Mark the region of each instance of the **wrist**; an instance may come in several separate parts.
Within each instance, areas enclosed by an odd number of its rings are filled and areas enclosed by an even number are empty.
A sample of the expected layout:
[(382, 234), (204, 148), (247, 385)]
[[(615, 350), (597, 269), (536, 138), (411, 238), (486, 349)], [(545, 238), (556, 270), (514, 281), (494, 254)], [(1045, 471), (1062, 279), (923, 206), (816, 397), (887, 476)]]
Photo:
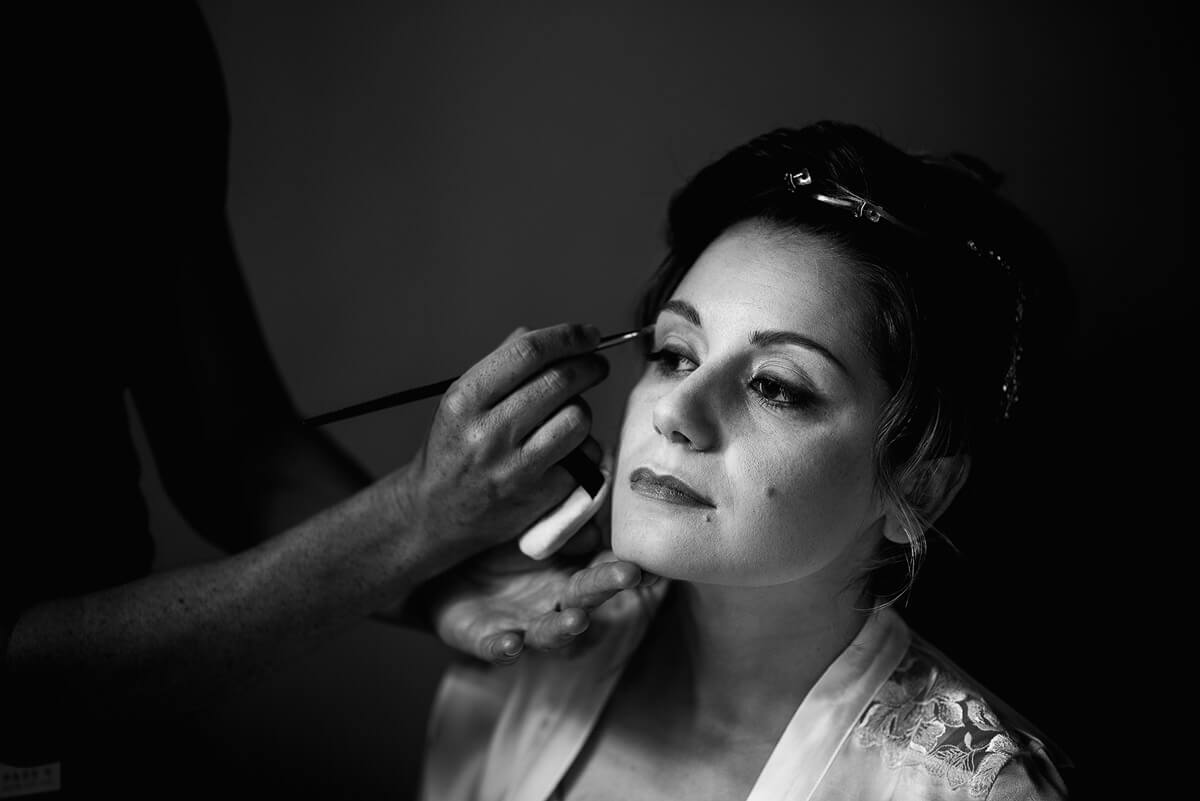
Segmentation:
[(429, 503), (419, 483), (420, 474), (412, 462), (395, 470), (372, 488), (383, 496), (377, 501), (383, 510), (387, 535), (390, 541), (389, 551), (393, 556), (393, 571), (396, 581), (396, 597), (407, 596), (414, 588), (427, 582), (472, 554), (464, 542), (442, 530), (436, 517), (430, 514)]

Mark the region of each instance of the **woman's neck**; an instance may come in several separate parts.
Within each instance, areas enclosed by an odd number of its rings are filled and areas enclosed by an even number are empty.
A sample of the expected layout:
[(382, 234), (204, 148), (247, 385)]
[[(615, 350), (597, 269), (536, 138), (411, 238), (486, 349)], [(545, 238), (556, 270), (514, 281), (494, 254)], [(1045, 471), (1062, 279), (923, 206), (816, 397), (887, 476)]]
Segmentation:
[(655, 622), (635, 671), (663, 703), (678, 704), (673, 711), (684, 714), (689, 724), (700, 729), (733, 734), (769, 730), (763, 733), (776, 737), (819, 677), (857, 635), (867, 617), (861, 595), (852, 589), (821, 586), (819, 580), (761, 588), (732, 587), (680, 582), (673, 586)]

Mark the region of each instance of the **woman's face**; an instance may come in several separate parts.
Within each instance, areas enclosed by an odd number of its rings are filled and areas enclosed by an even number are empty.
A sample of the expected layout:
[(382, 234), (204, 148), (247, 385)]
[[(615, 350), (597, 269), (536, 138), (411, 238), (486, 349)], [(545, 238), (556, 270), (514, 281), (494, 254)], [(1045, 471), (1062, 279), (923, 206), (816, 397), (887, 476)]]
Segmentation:
[(862, 307), (847, 261), (814, 237), (750, 222), (729, 229), (703, 252), (657, 318), (651, 360), (629, 396), (621, 437), (613, 499), (613, 549), (617, 555), (667, 577), (717, 584), (764, 587), (831, 571), (851, 574), (878, 539), (883, 505), (875, 490), (871, 440), (888, 391), (860, 338)]

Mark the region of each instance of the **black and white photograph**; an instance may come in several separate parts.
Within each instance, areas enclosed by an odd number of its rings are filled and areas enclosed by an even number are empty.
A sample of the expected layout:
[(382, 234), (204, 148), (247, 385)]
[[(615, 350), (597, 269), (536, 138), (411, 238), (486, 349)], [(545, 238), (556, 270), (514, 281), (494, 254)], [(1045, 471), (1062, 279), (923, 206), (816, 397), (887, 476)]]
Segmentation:
[(1187, 739), (1171, 733), (1186, 703), (1173, 652), (1186, 652), (1187, 490), (1194, 426), (1185, 413), (1192, 299), (1181, 283), (1195, 204), (1185, 103), (1194, 61), (1181, 10), (1168, 3), (1092, 5), (1038, 2), (454, 2), (162, 0), (151, 3), (23, 3), (6, 12), (9, 246), (5, 273), (7, 513), (0, 540), (0, 799), (430, 801), (1012, 801), (1182, 798)]

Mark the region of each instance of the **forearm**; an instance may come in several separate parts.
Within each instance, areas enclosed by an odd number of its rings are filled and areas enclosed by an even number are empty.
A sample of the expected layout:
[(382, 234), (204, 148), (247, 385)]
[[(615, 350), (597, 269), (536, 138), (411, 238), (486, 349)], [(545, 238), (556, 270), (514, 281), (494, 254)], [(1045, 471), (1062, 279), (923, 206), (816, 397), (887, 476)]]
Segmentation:
[[(273, 470), (259, 473), (268, 479), (254, 496), (259, 499), (259, 532), (266, 534), (297, 518), (330, 506), (370, 483), (370, 477), (366, 470), (325, 433), (313, 429), (295, 428), (282, 440), (284, 446), (272, 448), (270, 455), (263, 463), (276, 465)], [(435, 581), (430, 581), (372, 610), (371, 617), (375, 620), (432, 634), (433, 627), (429, 617), (429, 597)]]
[(383, 488), (374, 485), (333, 508), (260, 545), (223, 560), (156, 575), (105, 592), (44, 603), (26, 610), (15, 624), (5, 658), (5, 733), (36, 732), (35, 723), (49, 721), (53, 733), (81, 733), (108, 714), (155, 716), (176, 714), (203, 706), (252, 681), (381, 606), (407, 595), (413, 586), (444, 567), (447, 559), (432, 540), (410, 527), (401, 504), (394, 503)]

